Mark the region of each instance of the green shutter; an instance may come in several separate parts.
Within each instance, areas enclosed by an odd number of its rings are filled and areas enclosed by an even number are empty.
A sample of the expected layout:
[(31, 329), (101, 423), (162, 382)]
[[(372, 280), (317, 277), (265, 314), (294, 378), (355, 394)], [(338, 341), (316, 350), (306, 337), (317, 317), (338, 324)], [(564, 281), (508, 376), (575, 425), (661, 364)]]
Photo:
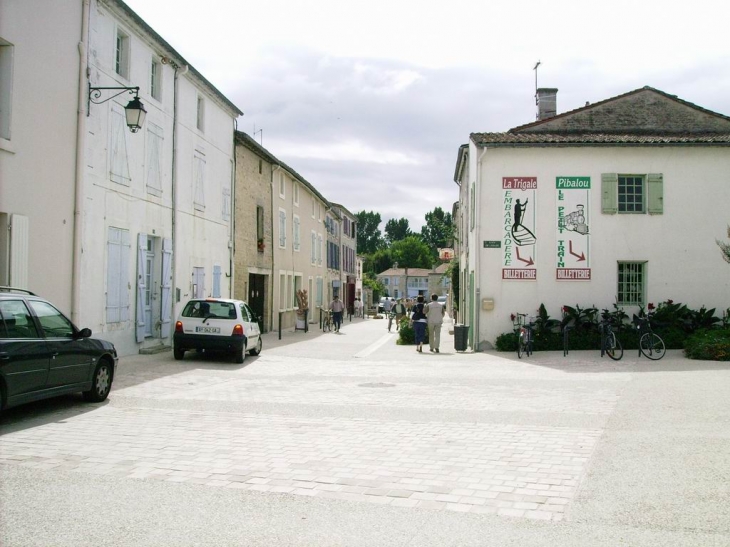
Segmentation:
[(647, 177), (648, 195), (648, 210), (649, 214), (663, 214), (663, 174), (653, 174), (649, 173)]
[(616, 173), (602, 173), (602, 213), (607, 214), (615, 214), (617, 211), (617, 198), (618, 176)]

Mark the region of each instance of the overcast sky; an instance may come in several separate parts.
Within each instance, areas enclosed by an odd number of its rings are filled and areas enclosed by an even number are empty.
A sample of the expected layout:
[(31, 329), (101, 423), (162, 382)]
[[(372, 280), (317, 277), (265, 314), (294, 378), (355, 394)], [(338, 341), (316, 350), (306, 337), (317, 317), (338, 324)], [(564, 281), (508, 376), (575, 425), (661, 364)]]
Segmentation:
[(426, 213), (438, 206), (449, 212), (459, 193), (453, 177), (458, 148), (474, 132), (504, 131), (535, 120), (535, 64), (539, 59), (538, 86), (558, 88), (558, 114), (648, 85), (721, 114), (730, 116), (730, 1), (714, 0), (673, 3), (662, 0), (552, 0), (437, 0), (125, 0), (127, 4), (244, 113), (237, 127), (263, 142), (263, 146), (306, 178), (330, 201), (340, 203), (354, 213), (363, 210), (379, 212), (383, 219), (406, 217), (415, 231), (419, 231)]

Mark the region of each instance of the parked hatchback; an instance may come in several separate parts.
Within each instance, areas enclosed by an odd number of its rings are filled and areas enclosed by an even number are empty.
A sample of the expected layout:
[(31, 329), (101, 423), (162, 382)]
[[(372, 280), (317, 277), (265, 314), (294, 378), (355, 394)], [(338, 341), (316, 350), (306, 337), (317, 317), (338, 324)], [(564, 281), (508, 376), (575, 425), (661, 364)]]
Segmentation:
[(174, 340), (174, 359), (182, 360), (186, 351), (195, 350), (199, 352), (215, 351), (231, 354), (237, 363), (243, 363), (247, 353), (258, 356), (262, 349), (261, 334), (257, 317), (246, 303), (239, 300), (216, 298), (190, 300), (183, 309), (175, 325)]
[(25, 290), (8, 287), (0, 287), (0, 409), (42, 399), (80, 391), (87, 401), (98, 402), (105, 400), (110, 392), (118, 360), (114, 345), (108, 341), (91, 338), (91, 329), (79, 329), (51, 303)]

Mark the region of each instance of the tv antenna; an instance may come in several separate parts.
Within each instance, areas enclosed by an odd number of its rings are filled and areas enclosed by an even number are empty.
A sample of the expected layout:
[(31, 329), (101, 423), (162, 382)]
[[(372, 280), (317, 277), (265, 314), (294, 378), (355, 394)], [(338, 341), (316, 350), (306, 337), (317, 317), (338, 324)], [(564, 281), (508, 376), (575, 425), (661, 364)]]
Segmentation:
[(260, 144), (263, 148), (263, 129), (256, 130), (256, 127), (254, 123), (253, 137), (255, 141), (255, 138), (257, 133), (261, 135), (260, 140)]

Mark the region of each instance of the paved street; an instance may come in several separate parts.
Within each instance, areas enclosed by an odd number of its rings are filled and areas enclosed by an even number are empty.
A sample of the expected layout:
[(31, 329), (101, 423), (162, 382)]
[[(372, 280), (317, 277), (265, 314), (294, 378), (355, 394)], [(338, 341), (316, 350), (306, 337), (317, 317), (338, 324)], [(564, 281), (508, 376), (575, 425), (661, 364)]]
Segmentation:
[(663, 545), (729, 546), (730, 542), (730, 369), (727, 364), (687, 360), (674, 351), (653, 363), (629, 350), (619, 362), (599, 358), (599, 352), (539, 353), (519, 361), (514, 354), (454, 352), (449, 322), (443, 328), (441, 354), (417, 353), (413, 346), (399, 346), (382, 319), (346, 322), (339, 334), (314, 331), (265, 335), (263, 354), (240, 365), (221, 358), (188, 354), (183, 362), (174, 361), (171, 353), (123, 357), (108, 402), (90, 406), (74, 395), (9, 410), (0, 419), (0, 546), (160, 545)]

